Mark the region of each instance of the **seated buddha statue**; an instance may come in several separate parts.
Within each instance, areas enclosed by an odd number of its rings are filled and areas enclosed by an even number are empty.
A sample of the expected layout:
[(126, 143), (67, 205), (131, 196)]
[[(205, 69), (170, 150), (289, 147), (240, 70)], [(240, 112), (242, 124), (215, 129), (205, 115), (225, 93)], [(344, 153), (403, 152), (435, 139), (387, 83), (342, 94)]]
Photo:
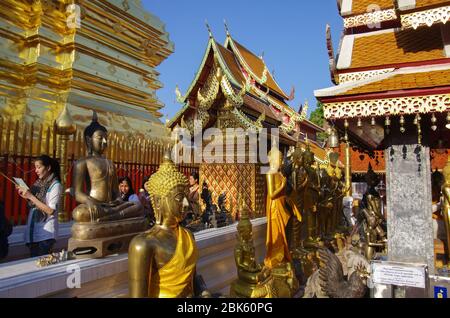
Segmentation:
[(162, 164), (157, 172), (153, 174), (144, 186), (150, 195), (155, 214), (156, 224), (149, 230), (136, 236), (131, 242), (129, 248), (128, 268), (129, 274), (129, 295), (134, 298), (181, 298), (192, 297), (194, 293), (194, 281), (196, 265), (198, 258), (198, 253), (194, 237), (191, 232), (179, 225), (183, 218), (183, 206), (187, 203), (188, 185), (186, 177), (176, 169), (175, 165), (170, 158), (170, 154), (166, 153)]
[[(72, 217), (75, 222), (72, 228), (72, 237), (69, 243), (69, 250), (73, 250), (88, 254), (90, 252), (82, 251), (84, 247), (99, 250), (103, 243), (93, 244), (92, 240), (110, 238), (144, 231), (148, 228), (144, 216), (144, 210), (140, 203), (123, 201), (120, 197), (117, 174), (114, 164), (109, 160), (103, 157), (107, 144), (107, 131), (105, 127), (98, 123), (98, 118), (94, 111), (92, 122), (84, 129), (84, 137), (88, 155), (76, 161), (73, 168), (72, 188), (75, 199), (79, 204), (72, 212)], [(105, 252), (99, 251), (95, 256), (104, 256)], [(126, 242), (115, 242), (120, 246), (126, 245)], [(118, 248), (108, 247), (112, 252)]]
[(237, 228), (238, 233), (237, 238), (238, 241), (234, 251), (235, 261), (237, 269), (238, 278), (231, 285), (230, 295), (233, 297), (256, 298), (264, 297), (268, 296), (266, 286), (269, 282), (270, 275), (270, 271), (262, 271), (263, 268), (261, 264), (257, 263), (255, 257), (255, 250), (252, 231), (252, 224), (249, 217), (249, 209), (241, 198), (239, 206), (240, 215), (241, 215)]

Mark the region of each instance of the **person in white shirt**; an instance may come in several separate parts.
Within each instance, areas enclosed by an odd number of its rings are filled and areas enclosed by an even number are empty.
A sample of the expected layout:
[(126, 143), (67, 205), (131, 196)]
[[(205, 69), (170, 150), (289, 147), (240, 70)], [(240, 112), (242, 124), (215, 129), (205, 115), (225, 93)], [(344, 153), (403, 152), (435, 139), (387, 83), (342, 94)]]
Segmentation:
[(25, 234), (25, 240), (30, 250), (30, 256), (33, 257), (50, 254), (58, 236), (58, 217), (57, 213), (60, 202), (60, 198), (63, 190), (60, 180), (60, 172), (59, 163), (55, 160), (46, 155), (41, 155), (34, 161), (35, 169), (38, 179), (29, 190), (17, 187), (19, 195), (28, 201), (28, 217), (27, 228)]

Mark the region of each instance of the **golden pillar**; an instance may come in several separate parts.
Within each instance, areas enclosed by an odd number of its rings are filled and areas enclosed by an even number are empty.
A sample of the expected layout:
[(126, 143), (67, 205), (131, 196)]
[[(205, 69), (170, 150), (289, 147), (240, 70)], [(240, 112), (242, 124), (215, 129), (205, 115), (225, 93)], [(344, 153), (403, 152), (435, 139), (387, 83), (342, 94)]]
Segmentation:
[(65, 205), (65, 190), (67, 186), (67, 174), (68, 158), (67, 147), (70, 136), (76, 132), (76, 126), (67, 108), (66, 104), (56, 121), (56, 129), (57, 133), (61, 136), (60, 141), (60, 152), (61, 156), (60, 159), (61, 181), (63, 188), (61, 196), (61, 201), (59, 207), (59, 211), (58, 217), (60, 222), (65, 222), (69, 221), (68, 216)]
[(351, 158), (350, 145), (348, 141), (347, 141), (345, 145), (345, 185), (346, 191), (345, 196), (350, 197), (348, 196), (352, 196), (352, 189), (351, 170)]
[(450, 156), (448, 156), (448, 160), (446, 165), (443, 170), (445, 181), (444, 185), (442, 189), (442, 192), (444, 196), (443, 215), (444, 217), (445, 227), (447, 239), (447, 256), (449, 261), (450, 259)]

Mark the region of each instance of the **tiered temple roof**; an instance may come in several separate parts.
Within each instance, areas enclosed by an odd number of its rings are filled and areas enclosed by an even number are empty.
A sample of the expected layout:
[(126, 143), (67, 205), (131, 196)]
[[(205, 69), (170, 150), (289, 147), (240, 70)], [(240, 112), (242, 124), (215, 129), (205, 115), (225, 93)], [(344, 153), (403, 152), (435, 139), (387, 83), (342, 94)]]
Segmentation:
[[(184, 105), (167, 126), (172, 128), (178, 125), (186, 125), (192, 127), (187, 121), (201, 117), (202, 110), (207, 119), (202, 122), (202, 128), (206, 128), (215, 123), (214, 109), (218, 110), (218, 106), (212, 101), (205, 113), (199, 105), (199, 91), (202, 96), (209, 83), (210, 73), (219, 69), (223, 74), (220, 83), (222, 90), (222, 94), (229, 98), (238, 100), (241, 95), (242, 101), (234, 105), (236, 118), (245, 127), (262, 128), (281, 127), (281, 142), (294, 145), (301, 132), (305, 135), (305, 131), (323, 131), (323, 129), (306, 120), (306, 114), (307, 106), (302, 107), (300, 113), (292, 109), (287, 103), (295, 97), (293, 91), (288, 95), (279, 85), (269, 71), (262, 57), (258, 57), (233, 38), (227, 30), (227, 37), (224, 45), (219, 44), (210, 33), (210, 37), (205, 54), (198, 72), (185, 95), (181, 95), (177, 87), (178, 101)], [(221, 95), (218, 90), (213, 97), (219, 100)], [(314, 140), (315, 133), (308, 136)]]
[[(385, 116), (424, 114), (427, 121), (433, 112), (441, 125), (445, 120), (445, 112), (450, 111), (450, 23), (448, 19), (450, 12), (450, 1), (388, 1), (342, 0), (340, 4), (340, 12), (344, 19), (345, 28), (338, 54), (334, 54), (329, 26), (327, 29), (327, 45), (329, 54), (331, 78), (335, 86), (315, 91), (315, 95), (324, 105), (324, 112), (326, 119), (335, 121), (342, 130), (344, 120), (350, 121), (349, 133), (359, 142), (370, 148), (378, 148), (384, 140), (383, 128)], [(368, 117), (374, 119), (375, 123), (367, 127), (363, 124), (356, 125), (356, 119), (360, 120)], [(378, 5), (382, 10), (363, 14), (365, 8), (372, 3)], [(382, 14), (383, 10), (393, 10), (395, 16), (390, 20)], [(413, 17), (415, 14), (428, 19), (425, 24)], [(363, 129), (365, 134), (357, 133)]]
[(346, 29), (358, 33), (362, 30), (372, 29), (379, 24), (401, 27), (412, 27), (415, 29), (420, 26), (425, 25), (430, 26), (434, 24), (444, 23), (449, 20), (450, 14), (450, 1), (446, 0), (351, 0), (338, 0), (339, 11), (344, 20), (344, 25)]

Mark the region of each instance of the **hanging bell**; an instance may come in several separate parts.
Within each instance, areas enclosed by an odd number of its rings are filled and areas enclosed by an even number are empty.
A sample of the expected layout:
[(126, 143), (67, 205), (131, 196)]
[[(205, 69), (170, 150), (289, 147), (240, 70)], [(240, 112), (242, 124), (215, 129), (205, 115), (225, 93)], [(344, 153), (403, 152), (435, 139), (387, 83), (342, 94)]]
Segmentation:
[(434, 131), (438, 130), (437, 129), (437, 124), (436, 126), (437, 120), (437, 119), (434, 113), (433, 112), (431, 119), (431, 124), (432, 122), (431, 129)]
[(331, 131), (331, 132), (328, 137), (327, 143), (328, 147), (332, 148), (336, 148), (339, 147), (339, 137), (337, 133), (336, 129), (332, 128)]
[(385, 126), (388, 127), (391, 125), (391, 121), (388, 115), (385, 119)]
[(362, 127), (362, 122), (361, 118), (358, 118), (357, 123), (357, 127), (360, 128)]
[(446, 118), (447, 122), (445, 127), (448, 129), (450, 129), (450, 112), (449, 113), (448, 111), (447, 116)]
[(371, 120), (371, 125), (374, 126), (375, 126), (376, 122), (374, 117), (372, 117)]
[(407, 130), (404, 128), (405, 120), (403, 115), (401, 115), (400, 120), (400, 132), (403, 133)]

